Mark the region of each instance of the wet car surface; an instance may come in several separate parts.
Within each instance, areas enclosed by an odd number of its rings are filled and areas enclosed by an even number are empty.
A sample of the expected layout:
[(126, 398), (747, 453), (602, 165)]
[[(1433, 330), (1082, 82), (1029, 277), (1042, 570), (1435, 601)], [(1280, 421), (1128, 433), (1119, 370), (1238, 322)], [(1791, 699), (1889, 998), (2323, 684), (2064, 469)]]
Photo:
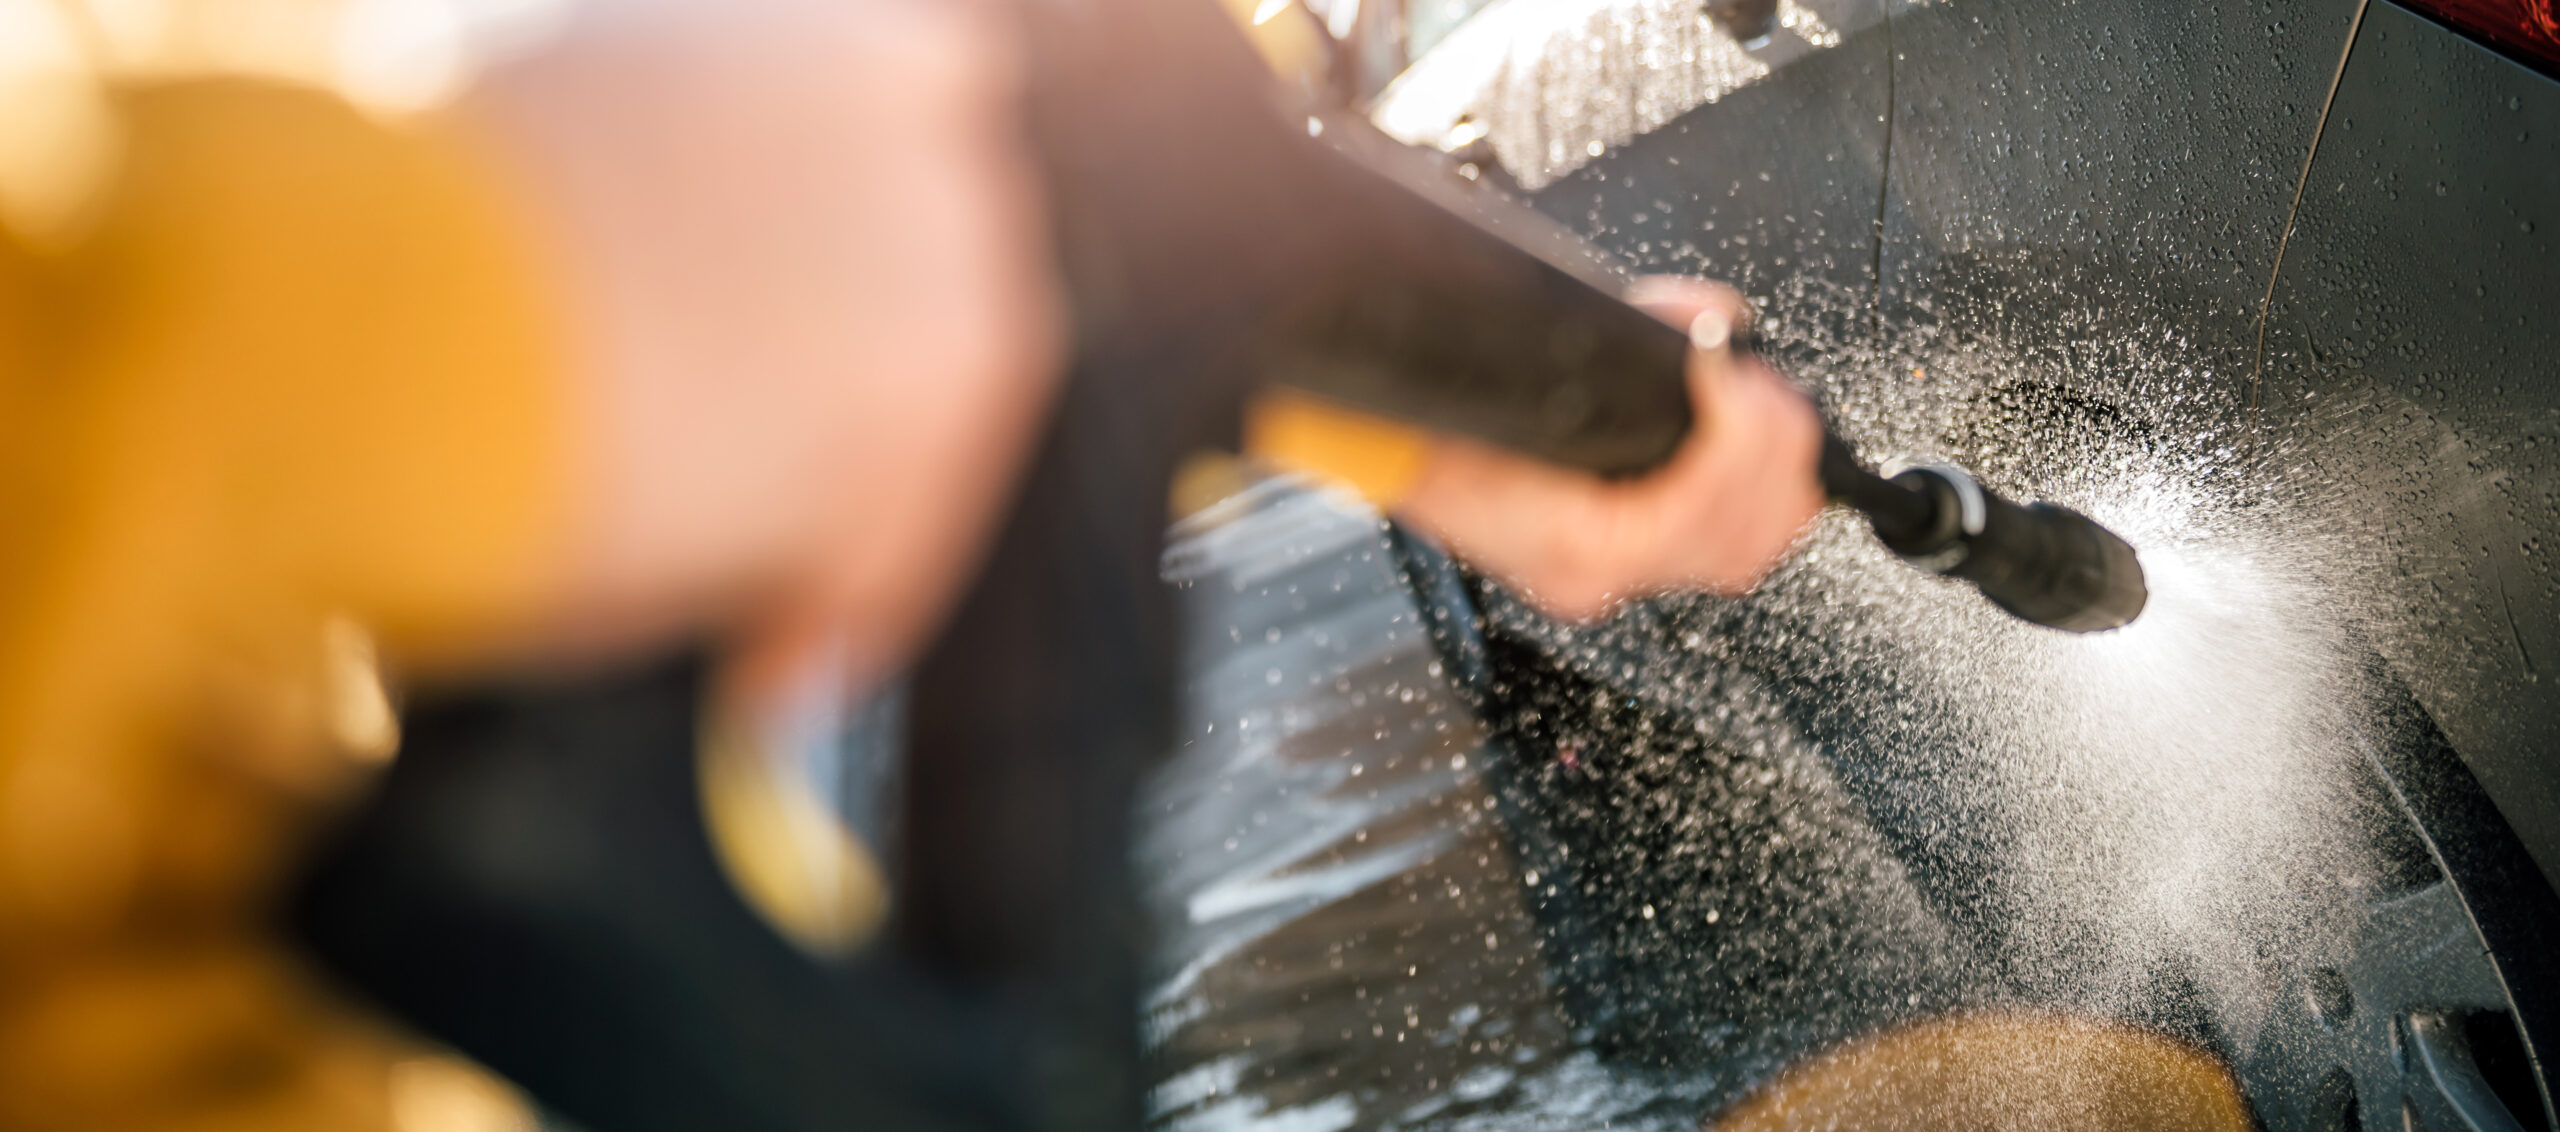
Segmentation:
[[(1550, 623), (1355, 503), (1277, 482), (1231, 501), (1174, 546), (1168, 560), (1192, 615), (1185, 743), (1142, 793), (1140, 868), (1158, 939), (1149, 1011), (1159, 1127), (1696, 1127), (1825, 1049), (1915, 1019), (2017, 1011), (2094, 1018), (2174, 1037), (2231, 1066), (2268, 1128), (2351, 1128), (2359, 1107), (2435, 1112), (2437, 1122), (2537, 1104), (2498, 970), (2385, 776), (2427, 739), (2415, 717), (2366, 716), (2325, 737), (2316, 764), (2228, 756), (2229, 772), (2157, 757), (2137, 769), (2200, 779), (2149, 790), (2105, 772), (1961, 733), (1938, 711), (1881, 721), (1944, 692), (1879, 686), (1906, 659), (1875, 653), (1842, 664), (1816, 626), (1785, 627), (1794, 595), (1895, 564), (1793, 570), (1756, 603), (1660, 602), (1596, 629)], [(2211, 837), (2216, 862), (2153, 859)], [(2020, 789), (2025, 767), (2051, 780)], [(2203, 792), (2236, 796), (2218, 813)]]
[[(1664, 112), (1624, 76), (1680, 17), (1663, 4), (1602, 9), (1473, 107), (1541, 208), (1640, 267), (1735, 278), (1762, 304), (1764, 341), (1869, 452), (1961, 461), (1998, 489), (2082, 507), (2141, 546), (2163, 604), (2118, 642), (2060, 643), (1939, 593), (1836, 525), (1754, 599), (1650, 602), (1599, 628), (1557, 625), (1355, 512), (1333, 534), (1250, 507), (1174, 551), (1194, 632), (1191, 729), (1149, 799), (1199, 807), (1141, 855), (1163, 935), (1154, 1041), (1163, 1127), (1695, 1127), (1820, 1049), (1909, 1020), (1991, 1009), (2056, 1011), (2166, 1033), (2228, 1065), (2266, 1128), (2549, 1127), (2536, 1059), (2554, 1016), (2555, 697), (2542, 673), (2560, 610), (2546, 545), (2560, 533), (2546, 313), (2560, 288), (2544, 244), (2560, 193), (2560, 104), (2551, 81), (2390, 3), (2042, 8), (1959, 2), (1812, 6), (1765, 74)], [(1195, 894), (1328, 857), (1388, 864), (1234, 921)], [(1300, 818), (1398, 845), (1324, 841), (1301, 857), (1235, 858), (1216, 828), (1270, 841), (1283, 777)], [(1338, 609), (1312, 652), (1286, 590), (1348, 571), (1369, 594), (1370, 647)], [(1291, 726), (1413, 693), (1441, 746), (1410, 746), (1396, 727)], [(1262, 537), (1308, 548), (1294, 568), (1239, 588), (1221, 551)], [(1302, 1060), (1237, 1041), (1257, 1013), (1309, 1019)], [(1482, 1021), (1547, 1038), (1517, 1064), (1471, 1054)], [(1514, 940), (1529, 922), (1538, 947), (1492, 977), (1482, 937)], [(1629, 92), (1638, 113), (1583, 92), (1522, 94), (1539, 82)], [(1422, 652), (1407, 617), (1440, 631)]]
[[(1879, 1022), (1943, 1002), (1960, 949), (1810, 750), (1782, 739), (1735, 745), (1704, 720), (1647, 746), (1624, 742), (1645, 708), (1610, 712), (1608, 691), (1540, 682), (1542, 691), (1586, 698), (1600, 719), (1522, 706), (1482, 725), (1484, 653), (1461, 654), (1407, 581), (1434, 564), (1458, 585), (1448, 561), (1390, 532), (1362, 505), (1278, 481), (1229, 502), (1169, 553), (1193, 623), (1185, 743), (1141, 794), (1141, 876), (1159, 938), (1148, 1030), (1167, 1073), (1152, 1098), (1165, 1127), (1688, 1127), (1792, 1060)], [(1748, 697), (1721, 696), (1727, 717)]]

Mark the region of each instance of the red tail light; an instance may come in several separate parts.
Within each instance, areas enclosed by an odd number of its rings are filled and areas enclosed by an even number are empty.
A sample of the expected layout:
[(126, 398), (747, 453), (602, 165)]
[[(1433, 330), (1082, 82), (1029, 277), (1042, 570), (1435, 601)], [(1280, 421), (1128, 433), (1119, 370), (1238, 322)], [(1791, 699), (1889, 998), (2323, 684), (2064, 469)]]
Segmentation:
[(2404, 0), (2409, 6), (2547, 74), (2560, 75), (2560, 0)]

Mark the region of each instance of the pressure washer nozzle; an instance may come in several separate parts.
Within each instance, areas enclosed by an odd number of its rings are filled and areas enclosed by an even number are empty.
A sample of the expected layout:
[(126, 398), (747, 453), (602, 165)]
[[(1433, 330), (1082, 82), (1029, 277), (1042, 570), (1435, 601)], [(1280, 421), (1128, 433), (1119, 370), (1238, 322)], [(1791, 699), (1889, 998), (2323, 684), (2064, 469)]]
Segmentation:
[(1944, 465), (1915, 466), (1887, 479), (1865, 469), (1836, 436), (1827, 437), (1821, 472), (1833, 496), (1865, 512), (1885, 545), (1918, 566), (1971, 582), (1997, 606), (2025, 620), (2074, 633), (2117, 629), (2135, 620), (2147, 603), (2147, 584), (2135, 550), (2118, 535), (2076, 511), (2048, 503), (2019, 505), (1986, 490), (1964, 471)]
[(1935, 466), (1906, 470), (1892, 482), (1939, 496), (1942, 509), (1955, 513), (1959, 537), (1921, 559), (1944, 574), (1970, 581), (1997, 605), (2024, 620), (2072, 632), (2095, 632), (2123, 627), (2140, 614), (2147, 601), (2147, 583), (2134, 549), (2119, 536), (2075, 510), (2048, 503), (2017, 505), (1982, 488), (1969, 475), (1953, 467)]

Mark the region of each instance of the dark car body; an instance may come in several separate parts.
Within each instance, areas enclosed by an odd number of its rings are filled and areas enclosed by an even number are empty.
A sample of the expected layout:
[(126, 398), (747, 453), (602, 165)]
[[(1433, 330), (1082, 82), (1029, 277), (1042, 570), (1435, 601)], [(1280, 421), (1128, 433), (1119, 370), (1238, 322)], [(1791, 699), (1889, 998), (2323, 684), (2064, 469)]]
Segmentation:
[[(2389, 0), (2178, 5), (2109, 0), (2057, 5), (1955, 1), (1825, 7), (1832, 38), (1779, 49), (1768, 73), (1624, 139), (1593, 128), (1593, 153), (1525, 170), (1538, 207), (1643, 268), (1734, 279), (1764, 305), (1775, 352), (1886, 443), (1964, 455), (2003, 490), (2073, 490), (2051, 466), (2179, 450), (2176, 473), (2295, 517), (2279, 538), (2320, 546), (2285, 565), (2318, 574), (2351, 640), (2427, 734), (2437, 759), (2396, 756), (2383, 771), (2478, 927), (2539, 1065), (2554, 1043), (2552, 886), (2560, 879), (2560, 583), (2551, 555), (2560, 541), (2560, 245), (2560, 84), (2521, 59)], [(2266, 1080), (2252, 1079), (2262, 1119), (2286, 1128), (2356, 1120), (2354, 1103), (2299, 1101)], [(1969, 416), (2041, 420), (2042, 446), (2026, 456), (1967, 430)], [(2354, 1071), (2367, 1128), (2400, 1107)], [(1795, 685), (1797, 698), (1892, 693), (1854, 681)], [(1970, 371), (1971, 393), (1911, 392), (1948, 371)], [(1534, 128), (1549, 135), (1575, 128), (1549, 104)], [(1962, 792), (1941, 786), (1934, 813), (1961, 814)], [(1876, 420), (1910, 408), (1941, 414), (1923, 421)], [(1836, 756), (1866, 738), (1824, 734)], [(2544, 1113), (2518, 1102), (2514, 1118), (2535, 1127)]]
[[(1449, 146), (1470, 176), (1525, 185), (1535, 206), (1640, 269), (1733, 279), (1760, 304), (1767, 351), (1829, 401), (1835, 423), (1873, 455), (1959, 459), (1999, 491), (2086, 507), (2143, 546), (2154, 575), (2156, 664), (2083, 674), (2068, 647), (1984, 620), (1826, 540), (1751, 602), (1660, 601), (1598, 628), (1554, 625), (1480, 579), (1457, 581), (1407, 539), (1404, 573), (1488, 744), (1476, 766), (1514, 863), (1431, 856), (1404, 880), (1453, 897), (1505, 879), (1483, 926), (1529, 917), (1546, 933), (1540, 984), (1612, 1081), (1576, 1093), (1635, 1126), (1712, 1114), (1788, 1060), (1918, 1012), (2021, 1007), (2092, 1013), (2183, 1036), (2233, 1066), (2259, 1122), (2276, 1129), (2549, 1126), (2547, 1059), (2560, 1031), (2560, 694), (2544, 673), (2560, 648), (2559, 346), (2551, 227), (2560, 199), (2560, 84), (2463, 32), (2382, 0), (2276, 5), (1865, 3), (1779, 5), (1759, 42), (1737, 43), (1688, 4), (1488, 5), (1378, 95), (1377, 120), (1412, 143)], [(1177, 1065), (1241, 1056), (1276, 1115), (1429, 1126), (1537, 1126), (1565, 1070), (1435, 1064), (1439, 1080), (1513, 1081), (1453, 1112), (1425, 1091), (1330, 1089), (1310, 1074), (1389, 1071), (1405, 1057), (1350, 1028), (1292, 1064), (1219, 1045), (1281, 985), (1308, 1001), (1402, 999), (1408, 1027), (1440, 1005), (1430, 969), (1370, 956), (1366, 983), (1296, 966), (1286, 926), (1183, 985), (1210, 1020), (1179, 1031)], [(1204, 678), (1195, 696), (1226, 715), (1315, 710)], [(1206, 639), (1195, 668), (1253, 659), (1285, 674), (1311, 658)], [(1245, 598), (1193, 597), (1195, 620), (1259, 625), (1269, 614)], [(1344, 931), (1330, 905), (1303, 914), (1318, 934)], [(2136, 912), (2147, 883), (2194, 884)], [(1212, 1110), (1190, 1100), (1166, 1110), (1173, 1125)], [(1823, 844), (1809, 860), (1767, 846)]]
[[(1541, 207), (1640, 264), (1731, 278), (1767, 294), (1814, 263), (1843, 288), (1871, 288), (1888, 335), (1919, 322), (2001, 337), (2022, 354), (2069, 352), (2111, 336), (2157, 346), (2142, 365), (2194, 367), (2241, 442), (2299, 450), (2389, 544), (2371, 568), (2399, 607), (2373, 637), (2552, 880), (2560, 880), (2560, 577), (2551, 558), (2560, 523), (2560, 328), (2551, 317), (2560, 301), (2560, 83), (2394, 3), (2168, 5), (2100, 2), (2053, 6), (1957, 2), (1900, 6), (1839, 44), (1616, 149), (1538, 194)], [(1670, 234), (1711, 225), (1757, 238), (1669, 256)]]

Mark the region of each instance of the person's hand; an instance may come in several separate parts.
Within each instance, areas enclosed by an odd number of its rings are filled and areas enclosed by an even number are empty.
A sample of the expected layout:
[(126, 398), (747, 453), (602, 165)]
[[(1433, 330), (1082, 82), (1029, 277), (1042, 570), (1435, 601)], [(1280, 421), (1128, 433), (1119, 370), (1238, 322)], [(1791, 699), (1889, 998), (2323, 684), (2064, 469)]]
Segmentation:
[(1733, 336), (1751, 317), (1747, 303), (1730, 288), (1691, 279), (1656, 277), (1638, 282), (1629, 299), (1672, 325), (1688, 327), (1693, 343), (1687, 375), (1698, 424), (1666, 465), (1636, 480), (1608, 482), (1463, 439), (1440, 440), (1398, 514), (1551, 613), (1573, 619), (1595, 618), (1624, 599), (1686, 588), (1734, 594), (1751, 588), (1785, 554), (1825, 503), (1817, 475), (1822, 426), (1811, 403), (1753, 355), (1732, 348)]
[(1045, 413), (1063, 326), (1039, 196), (1020, 120), (1020, 69), (1012, 26), (973, 5), (930, 0), (654, 0), (585, 6), (556, 45), (494, 74), (463, 108), (523, 188), (559, 265), (574, 327), (583, 456), (573, 552), (546, 637), (573, 652), (610, 654), (692, 633), (743, 638), (748, 681), (803, 680), (816, 661), (854, 681), (892, 669), (922, 643), (966, 579)]

